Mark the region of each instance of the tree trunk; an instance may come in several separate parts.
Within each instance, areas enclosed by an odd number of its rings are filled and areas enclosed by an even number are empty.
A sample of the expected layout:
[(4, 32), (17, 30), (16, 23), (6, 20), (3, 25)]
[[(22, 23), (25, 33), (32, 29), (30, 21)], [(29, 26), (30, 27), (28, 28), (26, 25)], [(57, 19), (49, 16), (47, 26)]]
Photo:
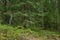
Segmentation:
[(57, 30), (55, 31), (59, 31), (59, 18), (58, 7), (58, 0), (55, 0), (55, 12), (56, 18), (57, 28), (56, 26)]
[(9, 23), (10, 26), (12, 23), (13, 15), (11, 10), (10, 16)]

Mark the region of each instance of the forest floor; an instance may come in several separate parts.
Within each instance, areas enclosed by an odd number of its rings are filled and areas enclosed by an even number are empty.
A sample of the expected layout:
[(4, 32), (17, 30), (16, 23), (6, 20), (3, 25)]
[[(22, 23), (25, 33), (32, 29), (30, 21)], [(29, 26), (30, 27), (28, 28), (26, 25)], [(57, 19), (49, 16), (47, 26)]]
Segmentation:
[(15, 27), (4, 25), (0, 25), (0, 40), (60, 40), (60, 34), (56, 32), (45, 30), (37, 29), (39, 28), (34, 29), (26, 28), (28, 29), (21, 28), (17, 29), (19, 28)]

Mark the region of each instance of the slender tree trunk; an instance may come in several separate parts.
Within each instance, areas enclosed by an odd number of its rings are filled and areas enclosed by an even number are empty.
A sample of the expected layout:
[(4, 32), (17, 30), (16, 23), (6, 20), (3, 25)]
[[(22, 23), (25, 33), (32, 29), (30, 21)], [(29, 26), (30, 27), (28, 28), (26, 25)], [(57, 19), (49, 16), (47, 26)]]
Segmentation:
[(1, 24), (1, 10), (0, 12), (0, 26)]
[(13, 15), (11, 10), (10, 16), (9, 23), (10, 26), (12, 23)]
[(57, 28), (56, 26), (58, 32), (59, 28), (59, 18), (58, 7), (58, 0), (55, 0), (55, 12), (56, 18)]

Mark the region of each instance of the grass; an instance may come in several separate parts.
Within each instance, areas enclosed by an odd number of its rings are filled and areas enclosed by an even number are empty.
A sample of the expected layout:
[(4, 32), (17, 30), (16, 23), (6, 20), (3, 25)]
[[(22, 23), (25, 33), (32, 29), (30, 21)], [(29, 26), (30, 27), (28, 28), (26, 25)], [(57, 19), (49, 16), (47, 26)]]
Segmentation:
[(25, 29), (23, 28), (19, 29), (16, 27), (14, 27), (6, 25), (0, 25), (0, 40), (60, 40), (60, 34), (52, 31), (42, 30), (39, 28), (33, 29), (29, 28)]

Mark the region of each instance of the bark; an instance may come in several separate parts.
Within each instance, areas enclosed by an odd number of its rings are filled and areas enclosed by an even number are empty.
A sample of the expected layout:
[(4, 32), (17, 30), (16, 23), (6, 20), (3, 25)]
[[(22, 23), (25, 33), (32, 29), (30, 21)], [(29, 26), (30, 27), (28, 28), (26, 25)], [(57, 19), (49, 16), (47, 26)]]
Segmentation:
[(59, 31), (59, 20), (58, 22), (59, 18), (58, 7), (58, 0), (55, 0), (55, 12), (56, 18), (57, 28), (56, 26), (57, 29), (55, 30)]
[(13, 24), (12, 23), (13, 15), (11, 10), (10, 14), (9, 25)]

